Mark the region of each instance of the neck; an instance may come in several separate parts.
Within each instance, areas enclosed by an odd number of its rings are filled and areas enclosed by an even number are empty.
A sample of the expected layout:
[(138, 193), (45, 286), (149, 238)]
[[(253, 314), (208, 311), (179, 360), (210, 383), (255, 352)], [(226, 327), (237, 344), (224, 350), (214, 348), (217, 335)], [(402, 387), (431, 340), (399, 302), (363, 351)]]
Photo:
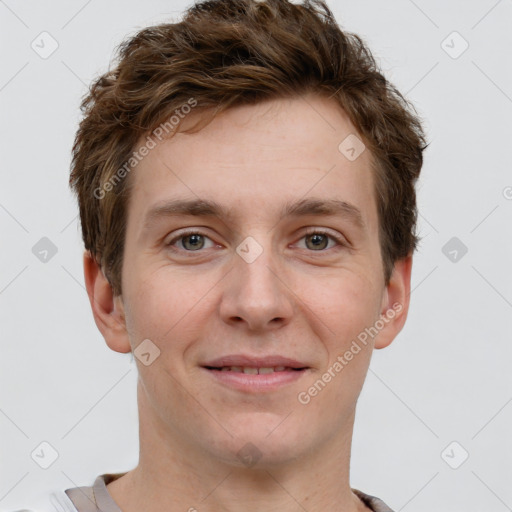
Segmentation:
[(141, 510), (152, 512), (164, 510), (171, 512), (216, 512), (221, 509), (230, 512), (242, 510), (249, 512), (277, 511), (282, 512), (305, 510), (309, 512), (329, 511), (358, 512), (368, 510), (350, 488), (349, 479), (350, 451), (355, 411), (347, 421), (344, 430), (334, 439), (330, 439), (299, 457), (257, 464), (253, 467), (245, 467), (241, 464), (233, 463), (233, 459), (222, 460), (192, 445), (187, 445), (186, 440), (169, 431), (169, 427), (152, 414), (147, 405), (141, 401), (139, 395), (139, 417), (140, 459), (137, 467), (108, 485), (108, 490), (114, 500), (124, 512), (135, 512)]

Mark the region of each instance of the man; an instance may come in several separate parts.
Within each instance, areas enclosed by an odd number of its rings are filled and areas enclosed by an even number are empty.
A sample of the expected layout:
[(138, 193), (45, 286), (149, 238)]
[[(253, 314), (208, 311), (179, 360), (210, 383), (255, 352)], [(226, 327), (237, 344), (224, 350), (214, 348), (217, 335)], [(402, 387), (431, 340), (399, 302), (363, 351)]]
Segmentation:
[(147, 27), (121, 46), (117, 66), (96, 81), (82, 104), (84, 115), (74, 143), (71, 184), (78, 197), (85, 250), (84, 265), (85, 281), (95, 321), (110, 349), (122, 353), (133, 352), (139, 372), (138, 389), (140, 456), (138, 467), (124, 473), (98, 475), (93, 486), (74, 487), (55, 497), (67, 511), (184, 511), (391, 511), (384, 501), (349, 486), (349, 462), (356, 405), (374, 349), (387, 347), (402, 329), (408, 312), (412, 255), (417, 242), (415, 184), (421, 169), (425, 141), (420, 122), (398, 91), (382, 75), (360, 37), (342, 31), (323, 1), (293, 4), (285, 0), (211, 0), (191, 6), (180, 23)]

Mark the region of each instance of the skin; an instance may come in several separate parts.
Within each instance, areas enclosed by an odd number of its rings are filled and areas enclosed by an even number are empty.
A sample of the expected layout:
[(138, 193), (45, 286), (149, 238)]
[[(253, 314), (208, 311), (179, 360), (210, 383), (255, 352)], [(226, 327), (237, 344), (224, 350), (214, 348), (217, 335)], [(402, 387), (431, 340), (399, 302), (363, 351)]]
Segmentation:
[[(134, 186), (129, 206), (122, 279), (123, 295), (115, 297), (101, 270), (87, 251), (84, 256), (85, 281), (96, 323), (111, 350), (127, 354), (147, 338), (159, 348), (161, 354), (147, 367), (137, 357), (140, 452), (139, 466), (108, 485), (108, 491), (124, 512), (151, 511), (259, 511), (337, 510), (348, 512), (368, 510), (349, 488), (349, 464), (356, 403), (365, 379), (373, 349), (387, 347), (403, 327), (408, 311), (412, 257), (397, 261), (390, 281), (386, 286), (378, 237), (378, 221), (369, 149), (350, 162), (337, 147), (355, 128), (334, 100), (314, 95), (304, 98), (283, 99), (230, 109), (195, 134), (180, 134), (157, 145), (138, 165), (131, 176)], [(280, 354), (306, 363), (311, 368), (298, 380), (269, 393), (243, 393), (220, 384), (199, 365), (216, 357), (242, 353), (254, 355)], [(299, 402), (296, 396), (314, 384), (365, 328), (371, 326), (398, 302), (402, 308), (307, 405)], [(161, 218), (148, 228), (143, 227), (146, 213), (160, 201), (177, 198), (214, 200), (232, 211), (230, 218), (179, 216)], [(365, 226), (359, 228), (346, 216), (310, 215), (280, 219), (278, 213), (285, 202), (308, 198), (345, 200), (359, 209)], [(236, 248), (250, 235), (264, 251), (250, 264), (237, 254)], [(313, 226), (345, 238), (344, 246), (327, 237), (317, 249), (306, 232)], [(185, 237), (174, 242), (174, 251), (166, 245), (185, 228), (195, 228), (207, 237), (199, 240), (199, 251)], [(257, 447), (262, 457), (250, 468), (236, 454), (248, 442)], [(195, 121), (193, 112), (182, 123)]]

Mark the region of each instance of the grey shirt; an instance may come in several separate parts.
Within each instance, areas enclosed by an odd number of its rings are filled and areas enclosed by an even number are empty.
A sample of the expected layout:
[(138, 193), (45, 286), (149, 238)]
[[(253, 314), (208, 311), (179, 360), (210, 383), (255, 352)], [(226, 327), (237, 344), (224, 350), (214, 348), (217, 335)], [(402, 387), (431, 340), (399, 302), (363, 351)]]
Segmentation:
[[(122, 512), (109, 493), (106, 487), (106, 485), (127, 473), (107, 473), (97, 476), (93, 486), (88, 486), (76, 487), (68, 489), (65, 492), (76, 508), (78, 512)], [(374, 512), (393, 512), (381, 499), (364, 493), (356, 489), (351, 489), (362, 501), (368, 508)]]

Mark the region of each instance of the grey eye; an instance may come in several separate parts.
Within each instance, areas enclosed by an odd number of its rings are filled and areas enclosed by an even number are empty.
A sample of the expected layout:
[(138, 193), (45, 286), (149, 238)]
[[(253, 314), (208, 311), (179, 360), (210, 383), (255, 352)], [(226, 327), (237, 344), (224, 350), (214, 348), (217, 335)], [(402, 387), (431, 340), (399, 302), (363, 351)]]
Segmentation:
[[(309, 250), (310, 248), (317, 249), (324, 249), (328, 244), (329, 238), (327, 235), (319, 233), (315, 233), (315, 234), (306, 235), (305, 237), (306, 241), (306, 246), (307, 246)], [(307, 240), (311, 240), (312, 246), (310, 247)]]
[[(202, 249), (204, 245), (204, 239), (203, 235), (197, 234), (191, 234), (182, 237), (182, 246), (186, 249), (191, 250), (195, 250)], [(186, 241), (188, 240), (190, 243), (188, 247)]]

